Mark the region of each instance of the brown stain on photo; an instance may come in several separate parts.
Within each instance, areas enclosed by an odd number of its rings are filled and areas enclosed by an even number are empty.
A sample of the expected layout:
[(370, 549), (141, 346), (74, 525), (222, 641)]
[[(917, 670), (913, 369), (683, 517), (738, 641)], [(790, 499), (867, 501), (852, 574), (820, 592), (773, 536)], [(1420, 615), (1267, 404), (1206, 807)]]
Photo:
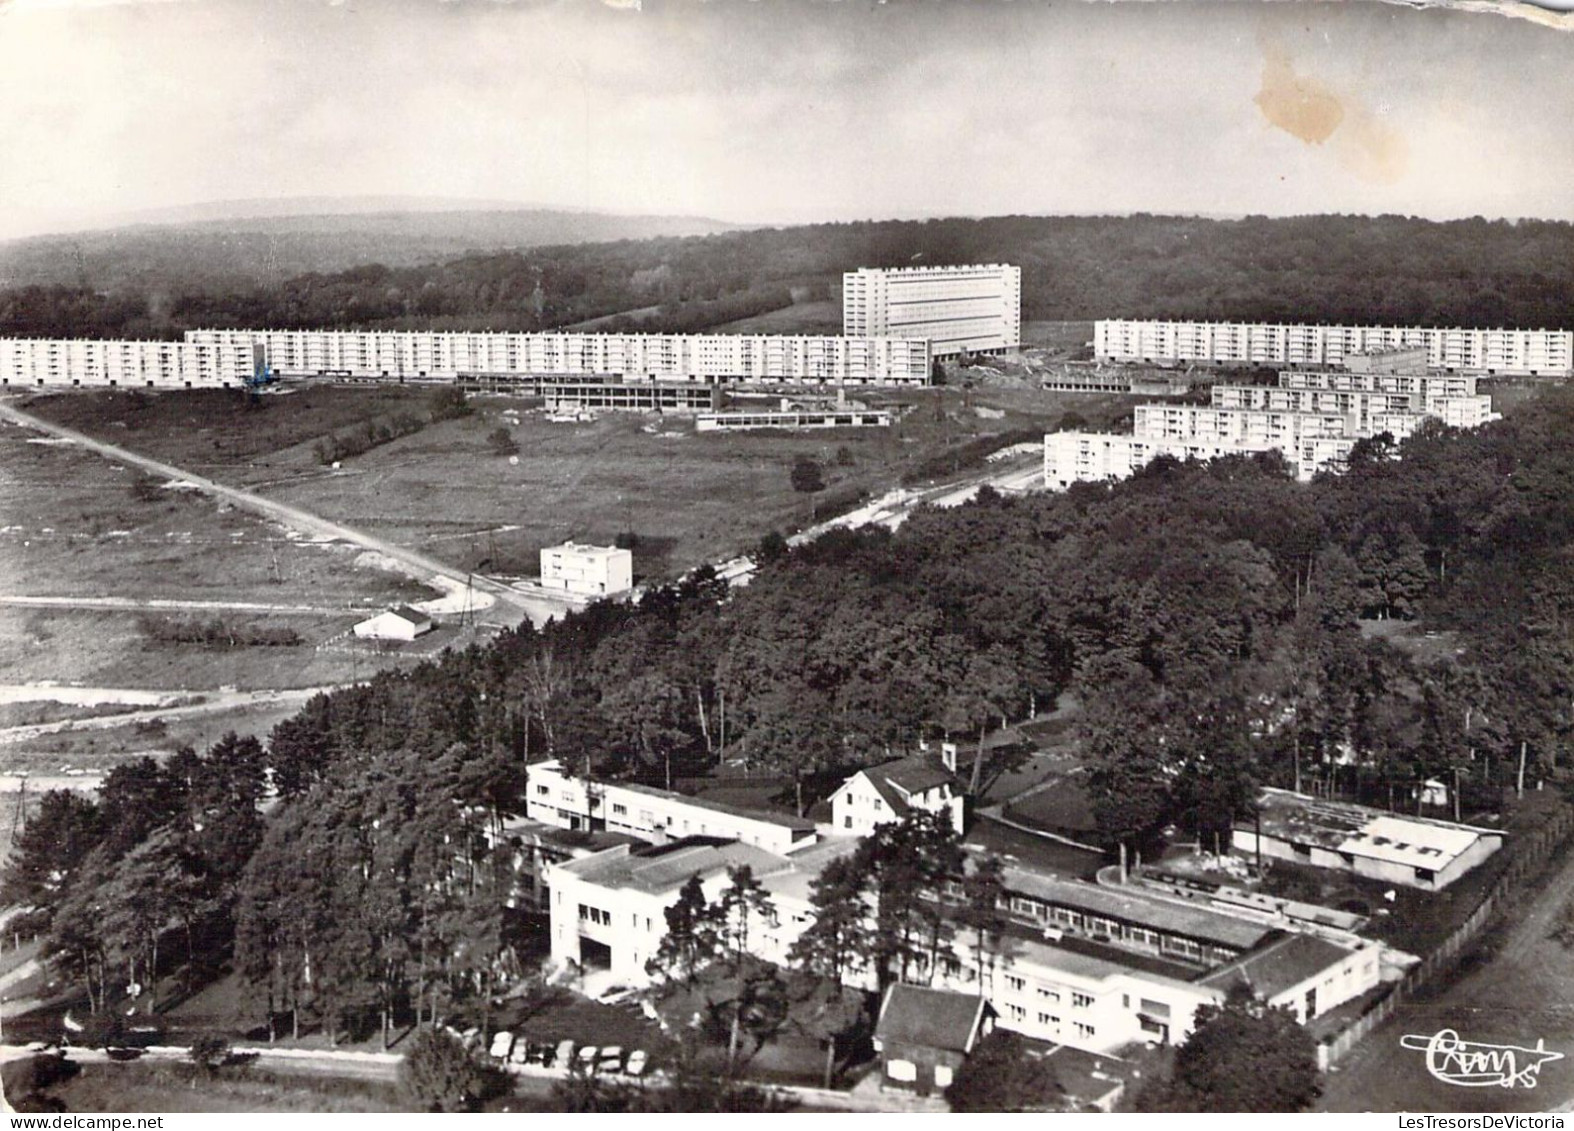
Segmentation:
[(1263, 69), (1261, 85), (1254, 101), (1266, 119), (1273, 125), (1310, 144), (1322, 145), (1344, 121), (1345, 110), (1339, 95), (1314, 78), (1298, 75), (1287, 52), (1282, 47), (1269, 47)]
[(1299, 74), (1287, 49), (1277, 44), (1265, 44), (1261, 85), (1253, 101), (1269, 124), (1312, 146), (1327, 146), (1327, 151), (1344, 170), (1365, 181), (1390, 185), (1402, 179), (1409, 167), (1409, 146), (1404, 136), (1367, 105), (1357, 92), (1342, 92), (1314, 76)]

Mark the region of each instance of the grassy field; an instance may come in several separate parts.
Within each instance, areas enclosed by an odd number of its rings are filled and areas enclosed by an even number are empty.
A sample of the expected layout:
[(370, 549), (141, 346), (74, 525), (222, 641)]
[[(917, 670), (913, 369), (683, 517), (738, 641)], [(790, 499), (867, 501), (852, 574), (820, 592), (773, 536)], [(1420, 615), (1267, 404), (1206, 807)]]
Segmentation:
[(1073, 322), (1029, 321), (1022, 325), (1021, 334), (1024, 347), (1048, 349), (1060, 354), (1071, 355), (1083, 349), (1093, 338), (1094, 326), (1093, 322)]
[(843, 312), (839, 301), (826, 300), (800, 303), (711, 328), (707, 333), (793, 335), (800, 334), (819, 334), (840, 335), (843, 327)]
[(89, 1064), (74, 1079), (50, 1088), (48, 1094), (63, 1103), (69, 1112), (165, 1112), (238, 1113), (243, 1112), (300, 1113), (397, 1112), (410, 1110), (394, 1085), (385, 1083), (267, 1072), (248, 1066), (228, 1067), (209, 1077), (195, 1066), (169, 1063), (134, 1062), (122, 1064)]
[[(315, 687), (340, 683), (413, 658), (352, 644), (343, 635), (367, 610), (437, 594), (343, 545), (299, 539), (265, 521), (190, 491), (182, 490), (66, 444), (47, 442), (23, 428), (0, 426), (0, 685), (58, 684), (97, 687), (202, 691)], [(265, 730), (295, 709), (245, 710), (168, 721), (168, 726), (92, 726), (92, 718), (134, 711), (106, 704), (62, 705), (41, 688), (36, 701), (12, 690), (0, 716), (0, 772), (54, 772), (62, 765), (102, 770), (124, 755), (208, 744), (227, 730)], [(127, 408), (133, 398), (113, 395), (48, 398), (47, 403), (79, 425), (158, 449), (204, 413), (224, 432), (223, 404), (205, 395), (170, 399), (161, 410)], [(219, 620), (236, 629), (291, 629), (301, 642), (293, 646), (220, 648), (152, 641), (141, 626), (143, 618)], [(164, 411), (160, 428), (116, 430), (116, 405), (139, 419)], [(10, 728), (71, 721), (71, 729), (22, 737)], [(382, 404), (377, 393), (342, 400), (365, 411)], [(241, 436), (227, 431), (219, 451), (242, 452)], [(239, 612), (205, 606), (237, 602), (269, 608)], [(433, 636), (411, 653), (454, 641)], [(52, 606), (19, 603), (38, 597), (63, 602)], [(113, 607), (74, 606), (71, 602), (113, 602)], [(184, 602), (184, 607), (151, 607), (148, 602)], [(198, 454), (191, 435), (182, 456)]]
[[(697, 435), (684, 417), (613, 413), (586, 423), (552, 423), (514, 399), (476, 398), (471, 416), (434, 425), (344, 462), (337, 472), (319, 466), (310, 449), (315, 438), (362, 418), (421, 409), (426, 392), (406, 389), (321, 388), (263, 400), (259, 409), (193, 392), (139, 398), (111, 395), (38, 398), (30, 407), (50, 417), (134, 448), (428, 552), (463, 568), (489, 560), (491, 573), (534, 575), (540, 547), (570, 538), (608, 542), (624, 531), (636, 534), (636, 572), (647, 577), (668, 576), (752, 546), (765, 531), (807, 523), (813, 501), (791, 490), (792, 462), (805, 455), (823, 462), (829, 486), (881, 491), (894, 484), (907, 463), (982, 434), (1048, 427), (1071, 407), (1093, 420), (1129, 412), (1129, 401), (1028, 390), (859, 390), (858, 399), (907, 411), (894, 428), (796, 434)], [(508, 429), (520, 450), (517, 464), (493, 454), (486, 437), (499, 426)]]

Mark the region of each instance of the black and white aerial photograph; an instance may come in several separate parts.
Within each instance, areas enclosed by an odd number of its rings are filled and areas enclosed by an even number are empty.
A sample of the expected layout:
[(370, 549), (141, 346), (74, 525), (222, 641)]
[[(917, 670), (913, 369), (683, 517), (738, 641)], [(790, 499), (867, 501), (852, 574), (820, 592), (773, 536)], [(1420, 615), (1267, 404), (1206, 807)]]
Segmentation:
[(224, 1113), (583, 1113), (1112, 1113), (1117, 1124), (1215, 1112), (1360, 1113), (1375, 1127), (1563, 1128), (1574, 1089), (1574, 13), (1512, 1), (1430, 6), (1359, 0), (0, 0), (0, 1083), (13, 1126), (200, 1129)]

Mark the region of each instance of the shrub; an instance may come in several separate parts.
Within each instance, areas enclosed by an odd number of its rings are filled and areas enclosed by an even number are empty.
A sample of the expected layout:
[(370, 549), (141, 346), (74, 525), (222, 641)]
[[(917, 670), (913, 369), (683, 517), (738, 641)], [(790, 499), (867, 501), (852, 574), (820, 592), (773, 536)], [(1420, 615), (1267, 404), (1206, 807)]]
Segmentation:
[(211, 1073), (228, 1061), (231, 1054), (231, 1045), (228, 1039), (218, 1034), (202, 1034), (193, 1040), (188, 1050), (188, 1057), (194, 1064)]
[(499, 456), (506, 456), (517, 454), (519, 448), (508, 428), (499, 426), (487, 435), (487, 442), (493, 453)]
[(791, 473), (791, 483), (795, 491), (802, 493), (813, 493), (822, 490), (825, 486), (821, 469), (818, 462), (808, 457), (800, 457), (793, 465)]
[(464, 391), (456, 386), (443, 386), (434, 390), (427, 400), (432, 423), (469, 415), (472, 410)]
[(456, 1112), (476, 1110), (486, 1100), (505, 1093), (509, 1087), (509, 1080), (505, 1073), (484, 1062), (455, 1035), (440, 1029), (426, 1029), (418, 1033), (399, 1066), (400, 1087), (421, 1112)]

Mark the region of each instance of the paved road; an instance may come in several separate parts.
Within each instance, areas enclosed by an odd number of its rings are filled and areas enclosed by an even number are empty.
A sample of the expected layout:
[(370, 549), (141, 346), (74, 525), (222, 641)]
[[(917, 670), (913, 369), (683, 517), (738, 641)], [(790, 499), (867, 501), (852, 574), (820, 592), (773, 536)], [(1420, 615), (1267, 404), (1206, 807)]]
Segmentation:
[(112, 460), (140, 468), (155, 475), (190, 484), (193, 488), (313, 537), (340, 540), (382, 554), (419, 579), (437, 575), (462, 584), (469, 583), (528, 616), (537, 625), (576, 606), (545, 591), (525, 593), (480, 576), (475, 576), (414, 550), (322, 518), (304, 510), (224, 484), (94, 438), (23, 411), (0, 400), (0, 417), (73, 443)]

